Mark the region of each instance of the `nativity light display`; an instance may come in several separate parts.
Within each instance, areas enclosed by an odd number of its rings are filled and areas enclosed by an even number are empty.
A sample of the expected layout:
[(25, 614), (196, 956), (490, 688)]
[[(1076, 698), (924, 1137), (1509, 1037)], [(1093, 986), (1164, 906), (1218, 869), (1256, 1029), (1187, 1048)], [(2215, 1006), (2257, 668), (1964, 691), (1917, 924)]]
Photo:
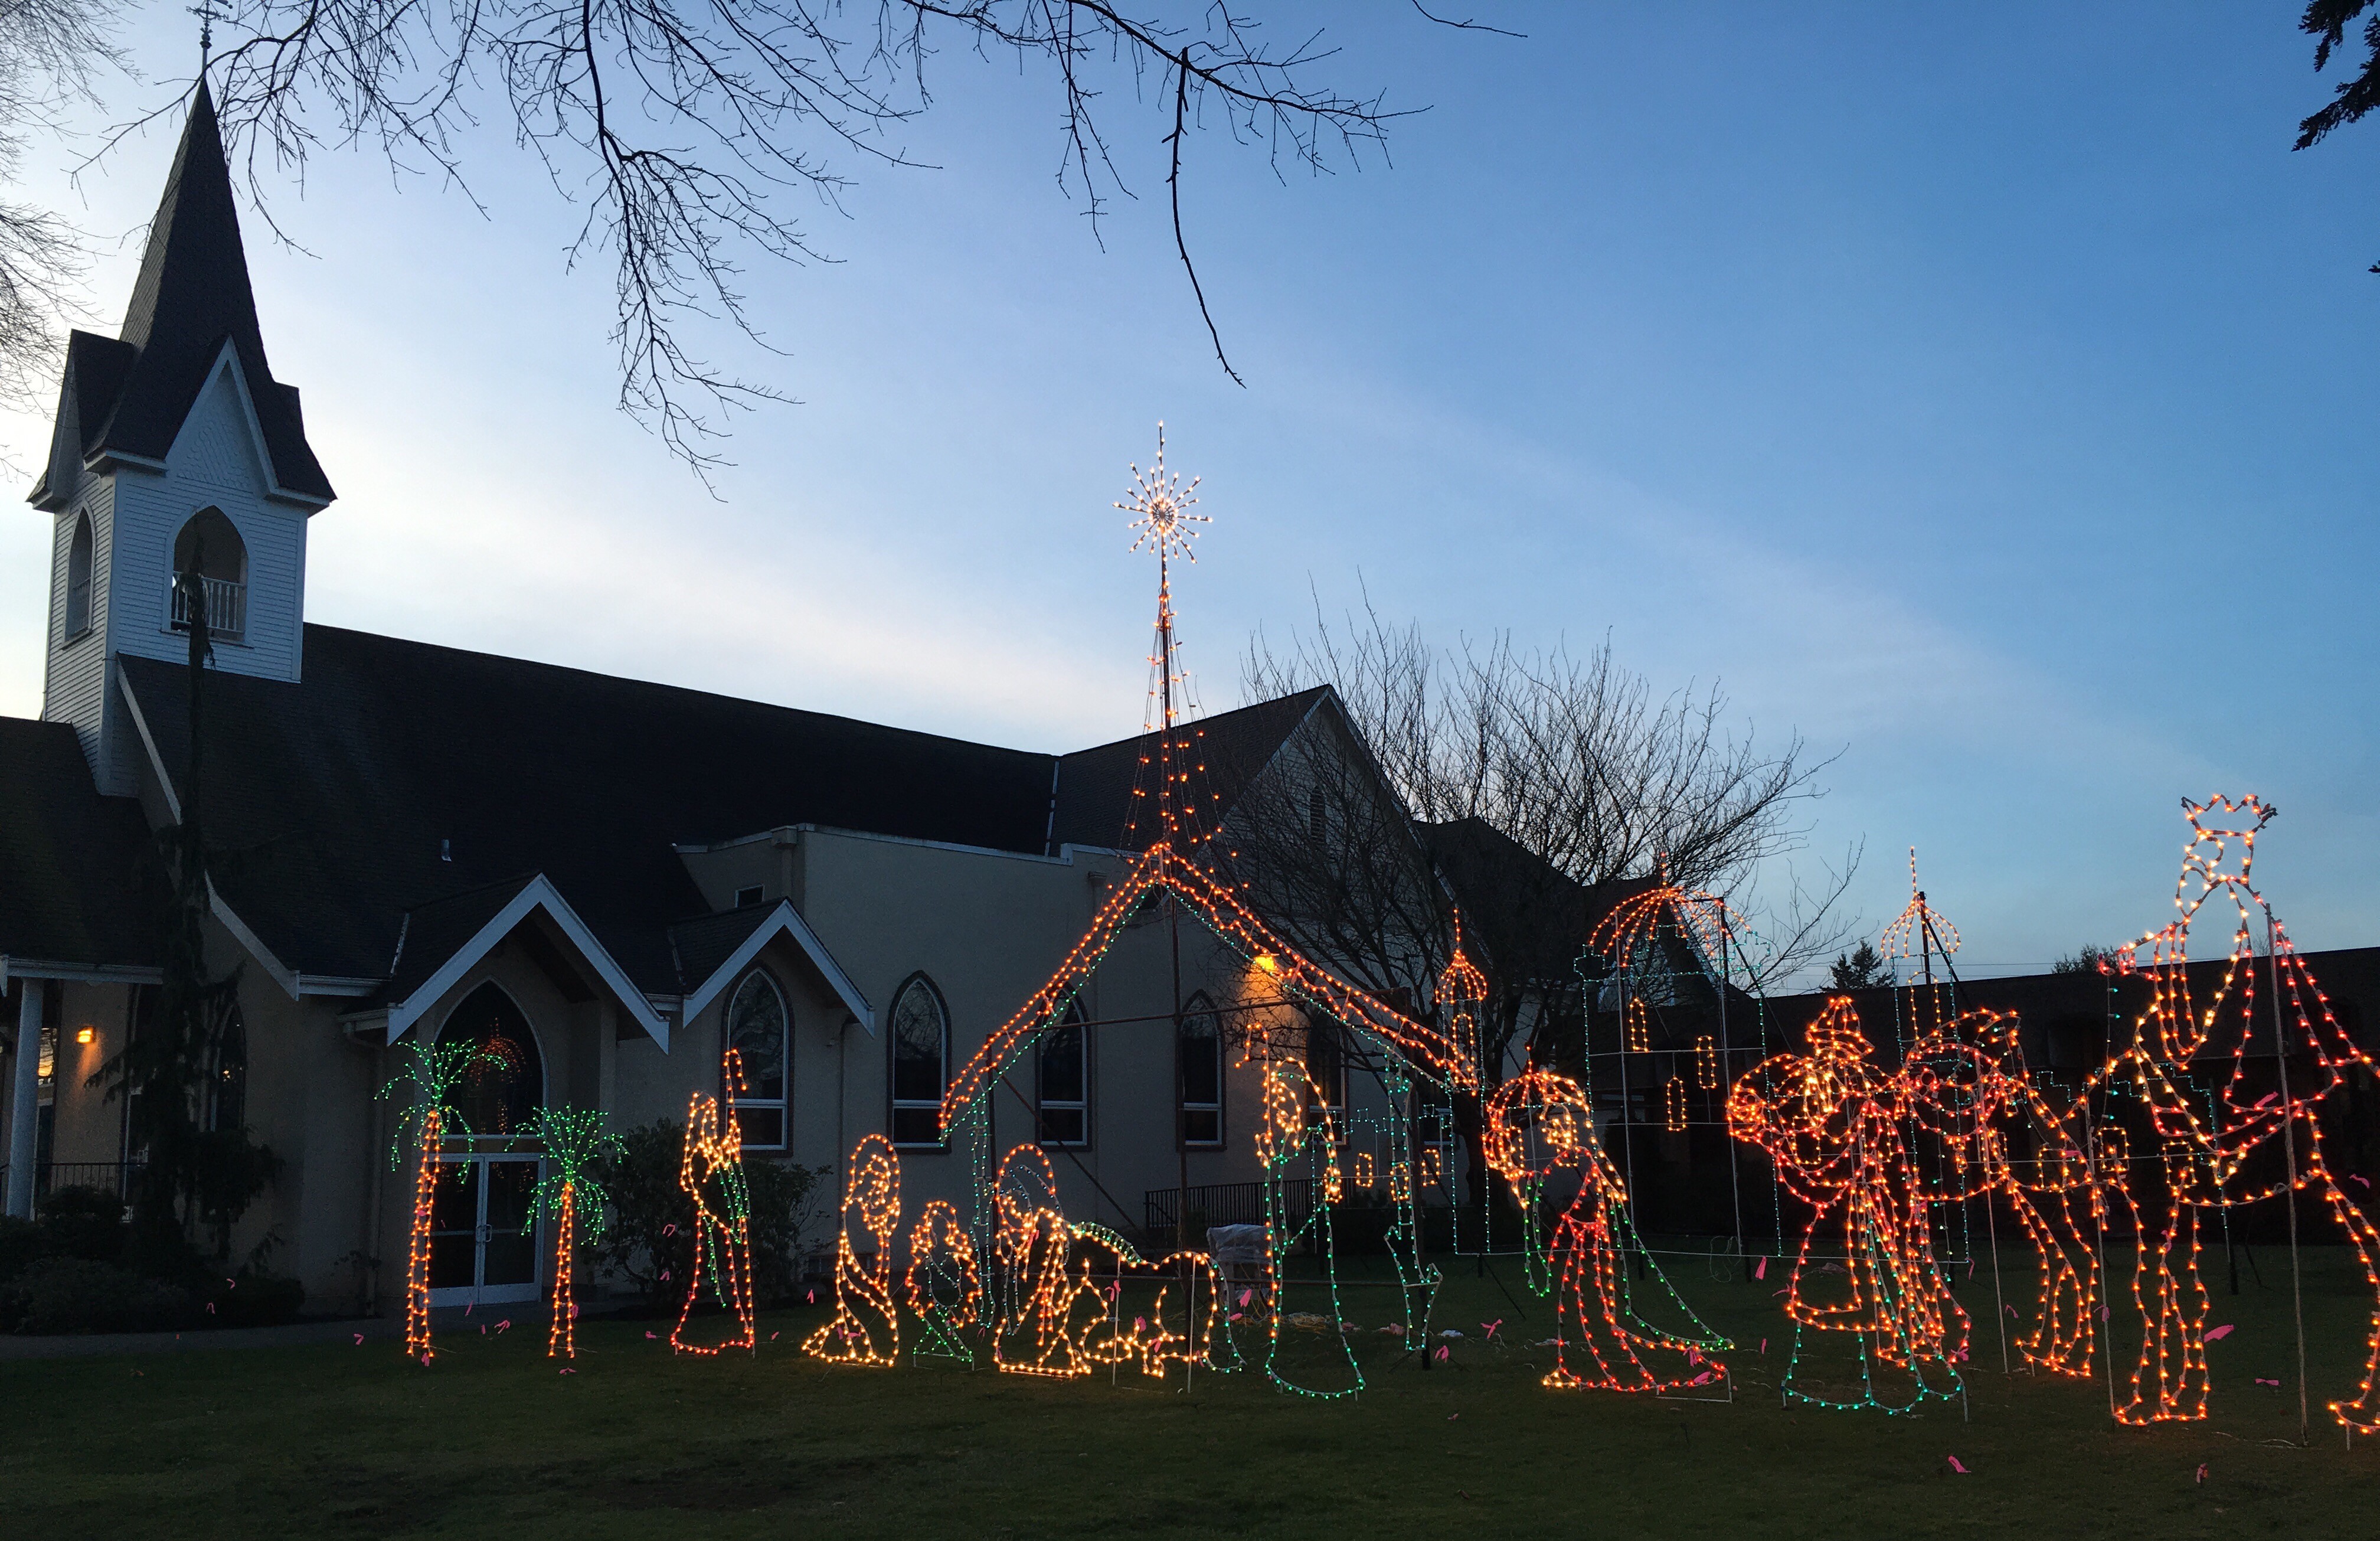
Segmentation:
[(475, 1065), (492, 1057), (472, 1043), (427, 1044), (418, 1036), (407, 1041), (398, 1074), (374, 1095), (383, 1100), (405, 1089), (409, 1093), (391, 1142), (391, 1168), (402, 1168), (407, 1144), (412, 1145), (415, 1169), (405, 1274), (405, 1343), (407, 1357), (428, 1366), (432, 1359), (430, 1295), (431, 1233), (441, 1151), (448, 1139), (468, 1140), (472, 1132), (454, 1102), (456, 1090)]
[(622, 1143), (605, 1130), (605, 1115), (600, 1110), (556, 1108), (539, 1110), (522, 1131), (523, 1138), (541, 1146), (543, 1158), (530, 1209), (553, 1224), (553, 1278), (548, 1356), (574, 1358), (577, 1308), (574, 1288), (577, 1247), (600, 1241), (608, 1196), (592, 1172), (598, 1163), (620, 1151)]
[[(686, 1294), (668, 1340), (675, 1352), (713, 1356), (730, 1348), (758, 1351), (757, 1321), (750, 1240), (751, 1212), (748, 1187), (742, 1165), (741, 1134), (734, 1111), (734, 1095), (742, 1083), (739, 1054), (731, 1047), (724, 1057), (725, 1104), (698, 1091), (691, 1095), (686, 1126), (679, 1180), (694, 1209), (694, 1255)], [(731, 1313), (739, 1329), (735, 1337), (719, 1343), (702, 1344), (689, 1340), (686, 1328), (707, 1285), (715, 1300)]]
[(875, 1365), (897, 1364), (901, 1339), (899, 1309), (892, 1291), (892, 1263), (902, 1207), (898, 1156), (889, 1141), (878, 1132), (865, 1137), (849, 1157), (847, 1185), (837, 1238), (833, 1277), (835, 1310), (831, 1319), (806, 1340), (804, 1349), (815, 1357), (836, 1363)]

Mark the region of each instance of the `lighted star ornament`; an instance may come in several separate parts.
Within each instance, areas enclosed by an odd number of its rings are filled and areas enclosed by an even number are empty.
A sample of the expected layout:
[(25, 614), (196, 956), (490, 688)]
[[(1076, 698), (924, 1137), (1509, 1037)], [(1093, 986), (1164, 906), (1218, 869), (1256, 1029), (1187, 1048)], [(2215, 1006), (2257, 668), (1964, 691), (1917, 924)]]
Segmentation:
[(1112, 507), (1135, 516), (1129, 527), (1136, 532), (1133, 551), (1150, 546), (1166, 561), (1176, 556), (1195, 563), (1196, 557), (1189, 542), (1196, 533), (1189, 524), (1210, 521), (1208, 517), (1187, 511), (1198, 501), (1194, 493), (1201, 479), (1194, 476), (1185, 487), (1177, 472), (1168, 472), (1164, 466), (1164, 433), (1161, 422), (1159, 425), (1159, 451), (1153, 467), (1145, 474), (1136, 464), (1132, 465), (1134, 486), (1126, 500), (1115, 502)]

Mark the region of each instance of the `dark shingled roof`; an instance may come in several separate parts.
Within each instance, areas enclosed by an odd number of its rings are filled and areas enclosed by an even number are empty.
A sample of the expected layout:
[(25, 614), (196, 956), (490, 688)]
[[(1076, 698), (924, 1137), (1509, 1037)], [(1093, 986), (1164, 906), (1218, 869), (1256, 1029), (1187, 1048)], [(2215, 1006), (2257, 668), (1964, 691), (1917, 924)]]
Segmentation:
[(386, 997), (398, 1003), (406, 1000), (535, 879), (528, 874), (443, 897), (413, 908), (404, 914), (399, 944), (393, 948)]
[[(1147, 825), (1133, 830), (1134, 789), (1146, 771), (1152, 789), (1159, 735), (1149, 732), (1061, 757), (1052, 848), (1069, 843), (1110, 849), (1142, 850), (1154, 841), (1155, 830)], [(1330, 691), (1326, 685), (1182, 725), (1193, 736), (1204, 771), (1189, 784), (1206, 801), (1202, 811), (1210, 830), (1296, 728)]]
[[(305, 972), (348, 977), (385, 977), (404, 911), (523, 873), (545, 874), (638, 986), (659, 994), (679, 989), (665, 927), (708, 910), (674, 850), (802, 822), (1014, 851), (1042, 852), (1048, 818), (1051, 758), (686, 690), (309, 624), (302, 684), (209, 673), (206, 821), (214, 842), (246, 853), (218, 882), (229, 904), (285, 964)], [(123, 676), (178, 787), (187, 742), (185, 667), (126, 655)]]
[[(1050, 850), (1052, 775), (1058, 771), (1057, 839), (1115, 846), (1143, 742), (1136, 739), (1059, 759), (729, 697), (309, 624), (302, 684), (209, 672), (203, 818), (213, 845), (240, 853), (216, 874), (223, 898), (281, 963), (304, 974), (385, 979), (406, 929), (400, 972), (418, 984), (537, 873), (546, 876), (640, 989), (672, 995), (695, 986), (759, 923), (766, 906), (711, 918), (675, 850), (801, 823), (1036, 855)], [(1205, 720), (1213, 785), (1230, 798), (1312, 705), (1313, 692)], [(186, 781), (187, 672), (183, 665), (125, 655), (122, 675), (180, 793)]]
[(671, 942), (676, 958), (682, 991), (690, 994), (707, 981), (751, 936), (778, 907), (778, 902), (764, 902), (683, 922), (670, 928)]
[(72, 725), (0, 717), (0, 955), (54, 962), (153, 967), (159, 965), (166, 887), (154, 843), (137, 802), (99, 796)]
[(30, 500), (39, 504), (49, 498), (52, 471), (107, 450), (162, 461), (205, 383), (208, 371), (227, 339), (237, 349), (278, 484), (293, 493), (327, 501), (335, 495), (305, 436), (298, 391), (274, 381), (266, 360), (213, 103), (202, 81), (197, 92), (157, 211), (119, 339), (77, 332), (71, 336), (58, 420), (61, 440)]

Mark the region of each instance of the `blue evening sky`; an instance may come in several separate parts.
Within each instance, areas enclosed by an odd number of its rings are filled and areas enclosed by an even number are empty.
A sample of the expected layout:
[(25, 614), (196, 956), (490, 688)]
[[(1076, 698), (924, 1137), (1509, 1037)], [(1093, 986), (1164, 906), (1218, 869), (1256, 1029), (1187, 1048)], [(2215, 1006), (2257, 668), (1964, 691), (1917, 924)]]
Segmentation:
[[(742, 421), (715, 501), (614, 409), (607, 264), (563, 265), (572, 214), (500, 133), (468, 146), (488, 210), (362, 155), (326, 153), (274, 205), (299, 252), (246, 226), (268, 346), (342, 498), (313, 521), (309, 618), (1050, 751), (1105, 740), (1139, 727), (1153, 576), (1111, 508), (1160, 420), (1215, 520), (1180, 592), (1188, 658), (1210, 708), (1233, 703), (1245, 639), (1370, 599), (1449, 643), (1508, 628), (1524, 645), (1611, 643), (1662, 691), (1719, 680), (1740, 721), (1831, 754), (1815, 852), (1867, 841), (1855, 902), (1874, 931), (1901, 905), (1909, 844), (1978, 972), (2036, 966), (2082, 942), (2119, 940), (2169, 915), (2184, 795), (2257, 790), (2282, 807), (2258, 870), (2301, 946), (2380, 944), (2375, 556), (2380, 124), (2293, 155), (2294, 123), (2328, 95), (2289, 5), (1464, 5), (1526, 42), (1432, 29), (1399, 5), (1247, 2), (1281, 34), (1318, 22), (1342, 51), (1315, 77), (1431, 110), (1395, 128), (1392, 167), (1276, 182), (1260, 154), (1212, 133), (1193, 144), (1187, 205), (1204, 280), (1246, 390), (1214, 367), (1163, 219), (1160, 111), (1117, 82), (1105, 122), (1133, 190), (1099, 243), (1050, 181), (1060, 147), (1047, 78), (954, 49), (932, 63), (937, 106), (900, 141), (932, 171), (844, 163), (860, 185), (808, 224), (838, 265), (752, 269), (753, 311), (782, 359), (706, 333), (706, 349), (801, 398)], [(37, 153), (29, 177), (108, 238), (91, 282), (94, 320), (114, 329), (174, 140), (160, 128), (66, 191), (60, 151)], [(46, 520), (28, 510), (0, 522), (0, 712), (39, 712)], [(178, 6), (138, 18), (147, 83), (116, 91), (120, 109), (163, 98), (193, 51)], [(4, 419), (0, 439), (30, 464), (48, 424)]]

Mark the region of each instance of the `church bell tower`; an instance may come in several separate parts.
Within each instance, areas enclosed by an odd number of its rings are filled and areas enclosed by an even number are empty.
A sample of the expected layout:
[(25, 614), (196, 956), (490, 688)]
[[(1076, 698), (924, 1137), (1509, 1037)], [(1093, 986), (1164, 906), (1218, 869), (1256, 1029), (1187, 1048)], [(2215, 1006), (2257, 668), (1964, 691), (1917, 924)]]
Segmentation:
[(42, 717), (74, 723), (102, 793), (136, 795), (143, 749), (124, 694), (117, 660), (127, 653), (178, 662), (188, 657), (186, 597), (174, 577), (197, 565), (217, 669), (295, 683), (301, 670), (307, 521), (335, 496), (305, 436), (298, 389), (274, 380), (265, 356), (215, 110), (201, 81), (186, 123), (118, 336), (72, 331), (47, 467), (28, 500), (55, 520)]

